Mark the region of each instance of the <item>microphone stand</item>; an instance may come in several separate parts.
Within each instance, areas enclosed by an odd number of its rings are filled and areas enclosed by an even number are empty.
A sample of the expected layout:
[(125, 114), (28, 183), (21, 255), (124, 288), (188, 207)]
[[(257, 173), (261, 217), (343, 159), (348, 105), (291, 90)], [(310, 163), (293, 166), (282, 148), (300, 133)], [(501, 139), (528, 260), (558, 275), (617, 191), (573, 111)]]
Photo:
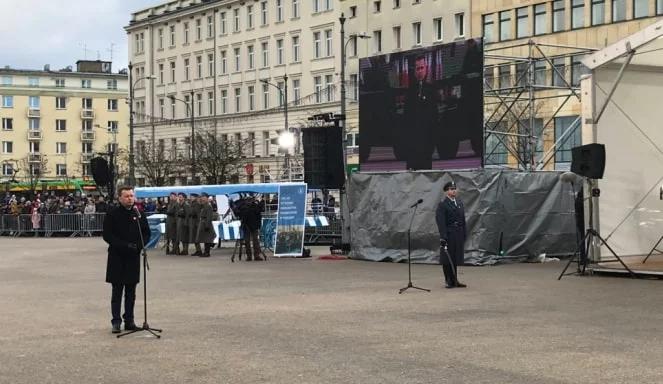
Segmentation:
[(409, 288), (413, 288), (419, 290), (430, 292), (430, 289), (421, 288), (413, 285), (411, 275), (411, 228), (413, 221), (415, 215), (419, 204), (419, 202), (417, 202), (414, 207), (415, 208), (411, 217), (411, 220), (409, 225), (407, 234), (408, 240), (408, 284), (406, 287), (399, 289), (399, 294), (401, 294)]
[(162, 333), (162, 329), (151, 328), (148, 324), (147, 319), (147, 270), (149, 270), (149, 266), (147, 258), (147, 254), (140, 224), (140, 216), (136, 217), (134, 216), (135, 221), (138, 228), (138, 230), (142, 247), (143, 265), (143, 270), (144, 282), (143, 286), (144, 294), (144, 321), (142, 327), (119, 335), (116, 337), (118, 338), (138, 332), (142, 331), (146, 331), (150, 333), (157, 338), (160, 338), (161, 336), (154, 332)]

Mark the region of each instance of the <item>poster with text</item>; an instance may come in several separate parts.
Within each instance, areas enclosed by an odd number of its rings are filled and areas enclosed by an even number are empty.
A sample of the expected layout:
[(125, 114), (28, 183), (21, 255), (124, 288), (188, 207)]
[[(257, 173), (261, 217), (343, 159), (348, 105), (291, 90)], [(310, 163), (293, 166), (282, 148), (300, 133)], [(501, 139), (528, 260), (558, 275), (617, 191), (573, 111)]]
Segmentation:
[(307, 187), (302, 185), (286, 185), (279, 186), (277, 222), (276, 231), (276, 237), (274, 251), (274, 256), (301, 256), (303, 249), (305, 223), (306, 203)]

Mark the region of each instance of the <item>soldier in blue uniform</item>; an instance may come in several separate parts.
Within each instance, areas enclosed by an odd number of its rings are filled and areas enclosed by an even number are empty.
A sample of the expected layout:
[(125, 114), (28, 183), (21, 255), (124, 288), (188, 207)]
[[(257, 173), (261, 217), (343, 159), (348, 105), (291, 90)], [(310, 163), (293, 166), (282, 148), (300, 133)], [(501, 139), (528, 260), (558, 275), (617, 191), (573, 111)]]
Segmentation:
[(463, 202), (457, 198), (457, 188), (455, 182), (451, 181), (445, 184), (443, 188), (446, 195), (439, 203), (436, 212), (436, 220), (440, 237), (440, 262), (442, 266), (445, 278), (445, 288), (467, 287), (466, 285), (459, 282), (457, 276), (457, 266), (464, 264), (464, 244), (466, 237), (466, 223)]

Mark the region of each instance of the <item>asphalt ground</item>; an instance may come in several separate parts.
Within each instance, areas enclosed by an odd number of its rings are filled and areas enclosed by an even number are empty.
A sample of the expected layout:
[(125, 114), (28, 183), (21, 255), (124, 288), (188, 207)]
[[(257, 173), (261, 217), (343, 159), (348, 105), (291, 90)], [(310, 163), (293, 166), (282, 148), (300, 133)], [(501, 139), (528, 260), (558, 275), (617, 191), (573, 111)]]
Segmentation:
[[(443, 289), (438, 265), (413, 265), (413, 284), (433, 290), (429, 293), (410, 289), (400, 296), (397, 290), (407, 284), (407, 265), (346, 260), (319, 260), (317, 255), (330, 253), (321, 247), (311, 259), (271, 259), (266, 262), (230, 262), (231, 249), (214, 250), (211, 258), (172, 256), (151, 250), (148, 283), (149, 324), (164, 331), (160, 340), (143, 331), (118, 340), (110, 331), (110, 287), (105, 281), (106, 246), (100, 238), (55, 239), (0, 238), (0, 383), (467, 383), (663, 383), (663, 316), (661, 292), (663, 281), (591, 276), (569, 276), (557, 281), (562, 263), (526, 264), (461, 268), (461, 280), (470, 286), (465, 289)], [(143, 286), (141, 282), (136, 306), (137, 322), (142, 324)]]

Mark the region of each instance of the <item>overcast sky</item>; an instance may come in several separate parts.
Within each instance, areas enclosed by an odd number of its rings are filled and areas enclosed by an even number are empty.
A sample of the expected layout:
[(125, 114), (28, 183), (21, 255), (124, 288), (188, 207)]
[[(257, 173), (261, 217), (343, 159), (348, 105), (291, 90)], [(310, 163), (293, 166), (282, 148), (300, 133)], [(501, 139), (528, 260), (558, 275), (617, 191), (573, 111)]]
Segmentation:
[(71, 65), (75, 67), (75, 62), (80, 59), (95, 59), (110, 60), (110, 48), (113, 43), (113, 73), (128, 65), (127, 36), (123, 28), (128, 25), (131, 13), (167, 1), (165, 0), (0, 0), (0, 13), (3, 17), (0, 26), (0, 67), (8, 66), (21, 69), (42, 69), (45, 64), (50, 64), (52, 71)]

